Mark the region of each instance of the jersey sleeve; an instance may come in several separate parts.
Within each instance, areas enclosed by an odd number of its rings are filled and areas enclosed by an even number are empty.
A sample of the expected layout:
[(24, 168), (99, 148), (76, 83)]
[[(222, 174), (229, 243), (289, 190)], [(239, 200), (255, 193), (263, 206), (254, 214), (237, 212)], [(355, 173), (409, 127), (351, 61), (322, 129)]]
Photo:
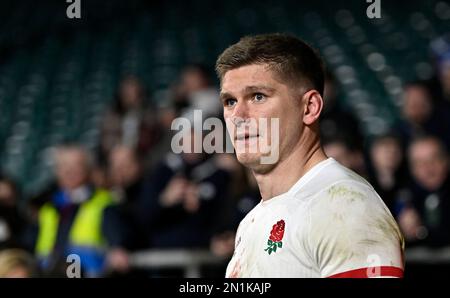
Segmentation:
[(320, 192), (311, 202), (309, 217), (308, 240), (309, 251), (317, 269), (322, 277), (364, 278), (373, 277), (403, 277), (404, 264), (403, 257), (404, 241), (397, 225), (391, 214), (376, 192), (370, 186), (358, 182), (346, 181), (336, 183)]

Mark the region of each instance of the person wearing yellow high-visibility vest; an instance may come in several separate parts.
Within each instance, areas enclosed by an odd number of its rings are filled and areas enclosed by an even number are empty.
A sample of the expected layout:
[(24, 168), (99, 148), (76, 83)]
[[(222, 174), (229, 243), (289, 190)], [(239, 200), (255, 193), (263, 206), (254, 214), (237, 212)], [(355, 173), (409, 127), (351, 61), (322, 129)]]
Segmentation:
[(56, 174), (59, 190), (53, 194), (50, 201), (46, 203), (40, 208), (38, 216), (38, 232), (35, 247), (35, 252), (44, 271), (59, 275), (68, 264), (66, 259), (68, 255), (75, 254), (79, 257), (81, 270), (84, 276), (94, 277), (103, 274), (105, 267), (105, 258), (108, 244), (102, 229), (103, 215), (105, 209), (113, 203), (108, 191), (95, 188), (89, 184), (89, 156), (85, 150), (80, 147), (72, 146), (65, 146), (56, 151)]

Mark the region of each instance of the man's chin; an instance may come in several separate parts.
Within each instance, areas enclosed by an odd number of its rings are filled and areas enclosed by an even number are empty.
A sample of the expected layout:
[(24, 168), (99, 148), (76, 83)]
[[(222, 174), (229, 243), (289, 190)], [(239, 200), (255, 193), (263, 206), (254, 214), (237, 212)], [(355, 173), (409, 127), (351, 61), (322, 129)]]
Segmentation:
[(265, 164), (261, 163), (261, 156), (263, 155), (256, 153), (240, 153), (242, 154), (237, 154), (237, 158), (238, 160), (241, 164), (257, 173), (263, 174), (270, 171), (270, 170), (274, 167), (269, 164)]
[(238, 161), (245, 166), (250, 167), (253, 165), (257, 165), (260, 164), (260, 155), (256, 153), (238, 153), (237, 156)]

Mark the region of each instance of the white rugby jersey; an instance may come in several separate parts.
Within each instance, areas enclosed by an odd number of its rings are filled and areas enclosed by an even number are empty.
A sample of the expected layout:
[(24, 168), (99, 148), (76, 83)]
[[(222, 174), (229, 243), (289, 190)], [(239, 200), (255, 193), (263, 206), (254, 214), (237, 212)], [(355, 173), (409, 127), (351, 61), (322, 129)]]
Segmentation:
[(226, 271), (226, 277), (302, 277), (306, 278), (325, 277), (402, 277), (404, 265), (403, 256), (404, 240), (394, 219), (385, 204), (370, 184), (357, 174), (341, 165), (331, 157), (312, 168), (292, 186), (290, 190), (269, 200), (260, 202), (241, 222), (238, 228), (235, 241), (235, 251)]

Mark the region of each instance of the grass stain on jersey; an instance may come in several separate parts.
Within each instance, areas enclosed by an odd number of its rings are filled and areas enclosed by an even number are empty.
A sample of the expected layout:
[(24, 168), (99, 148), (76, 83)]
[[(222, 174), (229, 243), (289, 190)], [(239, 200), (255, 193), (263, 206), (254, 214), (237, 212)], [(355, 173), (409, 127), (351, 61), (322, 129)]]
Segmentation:
[(363, 194), (359, 192), (353, 190), (341, 185), (334, 185), (329, 188), (328, 192), (331, 198), (331, 199), (335, 199), (337, 197), (343, 197), (350, 201), (350, 202), (354, 202), (358, 200), (363, 200), (364, 198)]

